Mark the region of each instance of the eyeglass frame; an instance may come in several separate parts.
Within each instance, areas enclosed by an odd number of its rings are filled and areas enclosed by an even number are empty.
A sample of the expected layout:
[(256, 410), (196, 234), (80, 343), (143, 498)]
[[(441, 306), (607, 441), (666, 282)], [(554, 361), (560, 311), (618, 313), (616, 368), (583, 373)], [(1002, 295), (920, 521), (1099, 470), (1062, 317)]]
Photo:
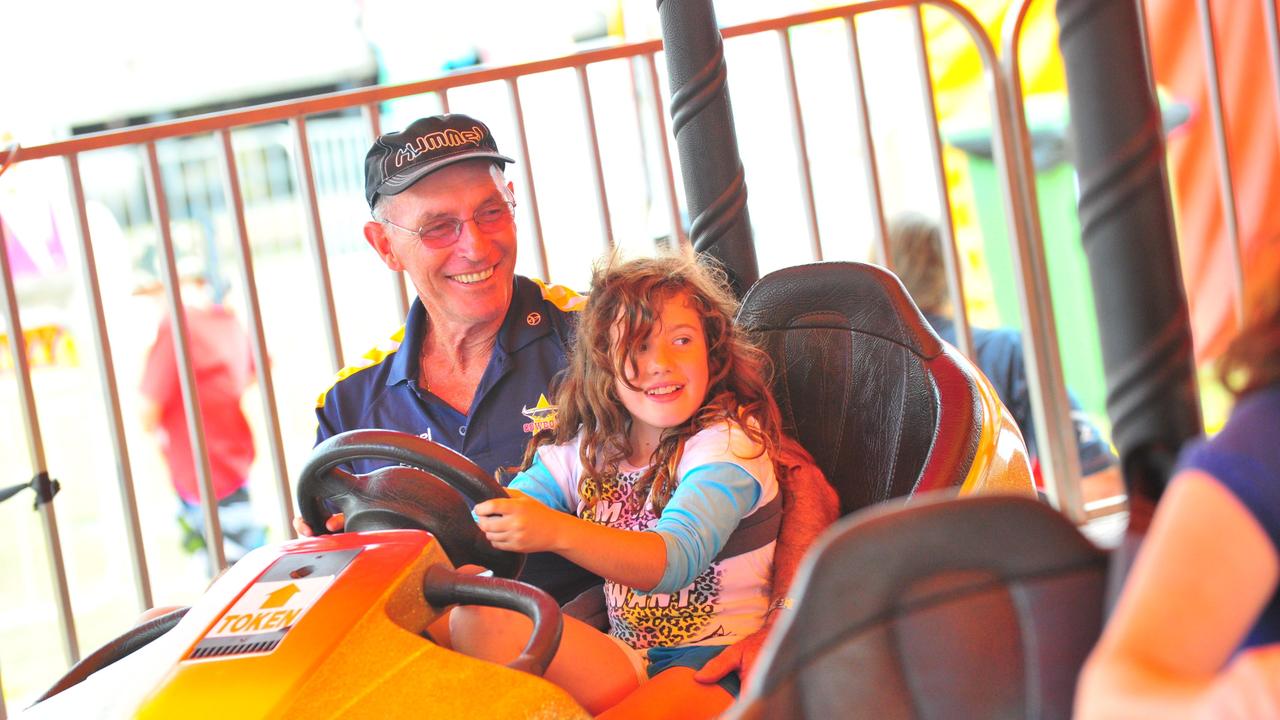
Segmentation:
[(481, 210), (498, 205), (506, 205), (508, 209), (506, 215), (509, 224), (514, 222), (514, 210), (517, 204), (516, 199), (512, 198), (491, 204), (486, 203), (475, 210), (470, 218), (462, 219), (454, 217), (449, 217), (455, 224), (453, 238), (441, 244), (435, 244), (424, 237), (423, 228), (428, 224), (444, 222), (446, 218), (442, 217), (432, 220), (415, 230), (400, 225), (388, 219), (379, 217), (375, 214), (374, 219), (381, 224), (388, 225), (407, 234), (414, 236), (425, 245), (434, 249), (443, 249), (455, 244), (461, 237), (463, 226), (469, 222), (475, 223), (478, 230), (482, 232), (495, 232), (499, 230), (487, 231), (482, 229), (476, 216)]

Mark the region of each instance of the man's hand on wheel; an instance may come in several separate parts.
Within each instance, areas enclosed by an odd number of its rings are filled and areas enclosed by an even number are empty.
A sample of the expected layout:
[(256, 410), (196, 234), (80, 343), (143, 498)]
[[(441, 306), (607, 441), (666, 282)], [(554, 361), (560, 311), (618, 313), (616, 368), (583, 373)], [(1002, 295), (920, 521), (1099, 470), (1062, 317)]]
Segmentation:
[[(345, 526), (345, 518), (342, 513), (338, 513), (331, 516), (327, 519), (325, 524), (328, 531), (332, 533), (342, 532)], [(296, 533), (302, 537), (311, 537), (315, 534), (310, 526), (299, 516), (293, 517), (293, 526)]]

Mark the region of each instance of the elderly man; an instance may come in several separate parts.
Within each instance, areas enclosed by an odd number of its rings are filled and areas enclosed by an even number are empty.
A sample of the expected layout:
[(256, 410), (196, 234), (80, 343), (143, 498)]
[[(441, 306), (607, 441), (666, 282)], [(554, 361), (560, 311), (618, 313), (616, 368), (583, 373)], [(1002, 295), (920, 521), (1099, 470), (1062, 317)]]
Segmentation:
[[(318, 440), (355, 428), (387, 428), (416, 434), (455, 449), (488, 471), (518, 463), (531, 434), (555, 420), (554, 408), (547, 403), (552, 378), (566, 365), (566, 348), (573, 334), (575, 312), (587, 298), (572, 291), (516, 276), (515, 190), (502, 171), (513, 159), (501, 154), (487, 127), (477, 119), (455, 114), (418, 119), (402, 132), (379, 136), (366, 157), (366, 195), (374, 218), (363, 227), (366, 239), (390, 270), (407, 273), (418, 295), (404, 324), (387, 345), (368, 353), (361, 365), (343, 370), (318, 402)], [(816, 472), (798, 472), (799, 480), (783, 484), (785, 513), (775, 558), (775, 607), (787, 607), (786, 590), (799, 559), (815, 535), (835, 518), (835, 495)], [(580, 568), (552, 554), (531, 555), (521, 579), (544, 589), (563, 603), (599, 580)], [(765, 630), (741, 642), (703, 671), (699, 678), (711, 682), (754, 659)], [(359, 472), (371, 471), (378, 463), (369, 462), (355, 468)]]

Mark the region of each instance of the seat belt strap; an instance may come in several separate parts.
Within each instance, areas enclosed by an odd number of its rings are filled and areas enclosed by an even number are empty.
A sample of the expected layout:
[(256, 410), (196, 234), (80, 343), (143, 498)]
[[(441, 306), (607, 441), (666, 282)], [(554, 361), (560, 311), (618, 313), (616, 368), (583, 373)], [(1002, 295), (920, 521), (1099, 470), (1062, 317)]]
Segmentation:
[(782, 495), (780, 491), (773, 499), (742, 520), (726, 542), (720, 553), (712, 561), (717, 562), (761, 548), (777, 539), (782, 517)]

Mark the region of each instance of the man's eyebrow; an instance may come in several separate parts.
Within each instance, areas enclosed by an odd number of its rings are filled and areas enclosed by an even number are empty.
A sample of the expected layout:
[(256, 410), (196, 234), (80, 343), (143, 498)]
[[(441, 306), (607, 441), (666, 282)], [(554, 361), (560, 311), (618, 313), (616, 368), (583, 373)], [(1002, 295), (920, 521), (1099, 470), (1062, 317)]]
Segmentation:
[[(458, 216), (450, 212), (440, 211), (428, 211), (418, 216), (418, 220), (421, 225), (434, 220), (445, 219), (458, 219)], [(497, 201), (505, 201), (507, 197), (495, 189), (491, 195), (481, 201), (476, 205), (476, 209)]]

